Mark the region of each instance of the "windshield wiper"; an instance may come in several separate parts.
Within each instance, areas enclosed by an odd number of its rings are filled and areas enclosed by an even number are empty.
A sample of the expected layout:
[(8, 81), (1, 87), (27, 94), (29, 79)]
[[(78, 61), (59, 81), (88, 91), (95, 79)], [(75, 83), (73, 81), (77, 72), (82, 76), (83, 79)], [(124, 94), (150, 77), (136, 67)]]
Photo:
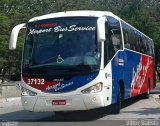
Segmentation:
[(54, 64), (52, 63), (53, 64), (50, 63), (48, 64), (44, 64), (31, 66), (28, 68), (37, 68), (41, 67), (52, 66)]
[(71, 71), (75, 71), (73, 72), (78, 71), (84, 72), (88, 71), (92, 71), (92, 70), (91, 66), (87, 65), (78, 65), (74, 66), (71, 66), (67, 68)]
[(57, 63), (50, 63), (48, 64), (44, 64), (40, 65), (30, 66), (30, 68), (40, 68), (47, 67), (51, 67), (51, 69), (58, 70), (66, 70), (72, 72), (84, 72), (82, 73), (87, 72), (88, 73), (89, 72), (93, 72), (97, 71), (97, 69), (93, 69), (92, 67), (93, 66), (80, 64), (78, 65), (73, 66), (67, 65), (62, 64), (64, 65), (57, 65)]

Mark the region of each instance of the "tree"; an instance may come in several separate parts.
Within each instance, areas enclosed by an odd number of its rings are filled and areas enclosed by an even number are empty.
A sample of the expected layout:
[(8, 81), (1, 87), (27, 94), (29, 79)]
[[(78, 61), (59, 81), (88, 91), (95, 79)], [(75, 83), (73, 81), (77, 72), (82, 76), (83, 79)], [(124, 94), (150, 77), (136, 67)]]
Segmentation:
[[(0, 9), (0, 49), (1, 53), (0, 54), (0, 66), (1, 70), (4, 66), (13, 66), (17, 68), (17, 69), (20, 68), (21, 58), (21, 54), (23, 46), (24, 40), (25, 32), (22, 32), (19, 37), (17, 45), (17, 50), (13, 51), (9, 51), (8, 46), (9, 36), (11, 31), (14, 26), (21, 23), (26, 22), (31, 18), (36, 16), (45, 15), (43, 14), (53, 13), (61, 11), (78, 10), (95, 10), (110, 11), (117, 15), (138, 29), (144, 33), (148, 36), (152, 38), (155, 43), (156, 49), (156, 63), (160, 62), (160, 60), (158, 54), (160, 47), (160, 4), (159, 0), (1, 0)], [(5, 71), (11, 71), (12, 68), (8, 67), (6, 69), (9, 69)]]

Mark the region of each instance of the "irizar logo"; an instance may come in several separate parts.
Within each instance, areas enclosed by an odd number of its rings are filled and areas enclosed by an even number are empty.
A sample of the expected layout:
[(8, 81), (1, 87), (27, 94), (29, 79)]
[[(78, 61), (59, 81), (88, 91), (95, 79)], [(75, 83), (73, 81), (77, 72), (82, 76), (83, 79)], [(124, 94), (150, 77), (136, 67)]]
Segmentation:
[(58, 79), (53, 79), (54, 82), (61, 82), (65, 80), (62, 78)]

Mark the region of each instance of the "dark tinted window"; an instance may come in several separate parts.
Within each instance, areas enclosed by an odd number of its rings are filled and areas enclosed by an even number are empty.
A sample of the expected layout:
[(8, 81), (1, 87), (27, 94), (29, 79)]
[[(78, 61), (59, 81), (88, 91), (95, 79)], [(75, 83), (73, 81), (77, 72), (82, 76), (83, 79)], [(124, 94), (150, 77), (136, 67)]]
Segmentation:
[(124, 42), (124, 47), (128, 49), (129, 49), (145, 54), (150, 55), (154, 55), (154, 49), (153, 42), (137, 30), (133, 28), (126, 23), (122, 21), (121, 20), (123, 30)]
[[(88, 70), (99, 69), (100, 59), (100, 43), (97, 42), (96, 32), (97, 18), (93, 17), (66, 17), (62, 18), (59, 18), (47, 19), (28, 23), (26, 39), (24, 48), (23, 63), (23, 72), (28, 73), (29, 70), (32, 70), (31, 73), (35, 71), (32, 69), (38, 69), (41, 67), (47, 69), (49, 66), (49, 68), (60, 69), (67, 69), (71, 67), (80, 67), (83, 66), (88, 68)], [(41, 74), (45, 73), (43, 70)]]
[(124, 22), (122, 20), (122, 24), (124, 39), (124, 44), (125, 48), (127, 48), (135, 51), (139, 51), (139, 47), (140, 39), (139, 41), (140, 35), (140, 34), (130, 26)]
[(106, 27), (106, 35), (105, 50), (105, 65), (106, 65), (108, 61), (112, 58), (117, 51), (122, 48), (122, 44), (121, 33), (120, 24), (118, 20), (112, 17), (108, 16), (107, 19), (105, 27)]
[(122, 43), (121, 32), (119, 20), (116, 19), (112, 17), (108, 16), (107, 18), (108, 24), (108, 37), (109, 37), (111, 41), (111, 45), (112, 43), (114, 47), (114, 52), (115, 52), (122, 48)]

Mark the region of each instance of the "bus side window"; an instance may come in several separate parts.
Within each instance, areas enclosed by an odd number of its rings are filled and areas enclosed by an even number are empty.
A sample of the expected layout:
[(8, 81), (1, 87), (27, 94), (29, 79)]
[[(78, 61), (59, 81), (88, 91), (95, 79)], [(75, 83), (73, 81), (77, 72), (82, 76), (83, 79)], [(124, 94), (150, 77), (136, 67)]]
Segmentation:
[(146, 49), (145, 40), (143, 36), (140, 43), (140, 52), (142, 53), (146, 53)]
[(119, 20), (116, 19), (112, 17), (108, 16), (107, 19), (108, 23), (107, 21), (108, 25), (108, 36), (110, 40), (111, 44), (114, 48), (114, 53), (115, 53), (120, 49), (122, 48), (122, 42), (121, 33), (120, 24)]
[(110, 59), (112, 59), (112, 58), (118, 50), (122, 48), (122, 42), (121, 33), (120, 24), (119, 20), (116, 19), (110, 16), (107, 16), (107, 19), (105, 24), (106, 34), (105, 49), (104, 47), (105, 51), (105, 65), (107, 64)]
[(150, 41), (146, 38), (146, 54), (148, 55), (152, 55), (151, 49), (151, 45)]
[(105, 56), (104, 60), (104, 64), (107, 65), (107, 64), (112, 57), (113, 57), (114, 53), (114, 47), (112, 43), (110, 38), (110, 34), (111, 34), (109, 30), (110, 30), (108, 26), (108, 22), (105, 23), (105, 27), (106, 39), (104, 45), (104, 58)]
[(121, 38), (120, 34), (113, 34), (115, 35), (111, 35), (111, 37), (112, 43), (114, 47), (114, 51), (117, 52), (121, 47), (120, 48), (121, 39), (119, 38)]
[(122, 25), (123, 32), (124, 40), (124, 47), (128, 49), (131, 49), (131, 45), (129, 41), (129, 28), (127, 24), (125, 22), (121, 21)]
[(151, 47), (149, 41), (147, 41), (146, 46), (146, 53), (147, 55), (151, 55)]
[(130, 47), (131, 49), (130, 44), (128, 40), (128, 35), (126, 31), (124, 34), (124, 43), (126, 44), (124, 44), (126, 48), (130, 49)]

